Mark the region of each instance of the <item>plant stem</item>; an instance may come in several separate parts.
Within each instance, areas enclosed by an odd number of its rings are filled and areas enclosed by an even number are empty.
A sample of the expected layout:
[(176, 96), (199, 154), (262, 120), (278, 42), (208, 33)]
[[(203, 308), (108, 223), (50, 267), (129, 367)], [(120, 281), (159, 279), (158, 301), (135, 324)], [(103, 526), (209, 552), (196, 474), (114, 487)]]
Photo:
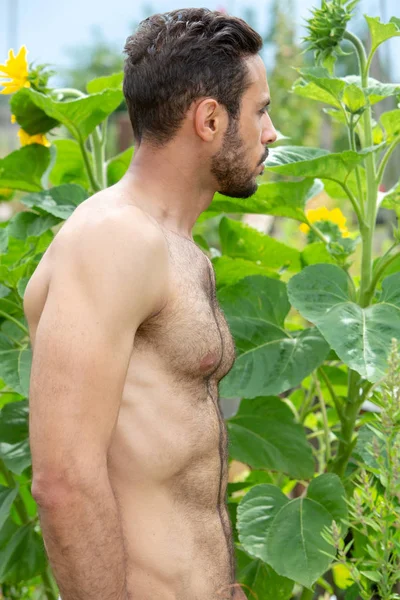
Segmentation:
[(304, 586), (299, 600), (312, 600), (314, 596), (314, 591), (309, 589), (305, 587)]
[(342, 420), (342, 411), (343, 413), (342, 407), (335, 393), (332, 385), (329, 379), (326, 374), (322, 368), (323, 367), (319, 367), (318, 370), (321, 375), (323, 378), (329, 391), (336, 410), (338, 414), (340, 420)]
[(317, 388), (317, 393), (320, 400), (320, 404), (323, 423), (324, 428), (325, 450), (326, 466), (330, 462), (331, 458), (330, 437), (330, 432), (328, 422), (326, 407), (325, 403), (321, 389), (320, 382), (317, 375), (314, 375), (316, 388)]
[(360, 231), (364, 223), (364, 216), (362, 211), (358, 203), (356, 198), (346, 183), (343, 183), (339, 182), (341, 186), (348, 196), (351, 202), (358, 219), (360, 229)]
[(299, 413), (299, 423), (303, 423), (307, 413), (307, 411), (313, 400), (314, 394), (314, 390), (315, 384), (313, 378), (310, 383), (308, 394), (301, 407)]
[(308, 225), (313, 232), (326, 244), (330, 243), (329, 242), (329, 241), (323, 234), (313, 223), (309, 222), (307, 222)]
[(330, 467), (331, 471), (337, 474), (343, 479), (347, 464), (354, 446), (353, 433), (360, 406), (363, 401), (363, 397), (358, 394), (360, 375), (355, 371), (349, 368), (348, 398), (345, 407), (344, 405), (342, 424), (338, 449), (336, 456)]
[(80, 136), (78, 141), (81, 151), (85, 166), (88, 176), (92, 189), (93, 193), (101, 190), (100, 186), (94, 177), (90, 163), (85, 145), (83, 141)]

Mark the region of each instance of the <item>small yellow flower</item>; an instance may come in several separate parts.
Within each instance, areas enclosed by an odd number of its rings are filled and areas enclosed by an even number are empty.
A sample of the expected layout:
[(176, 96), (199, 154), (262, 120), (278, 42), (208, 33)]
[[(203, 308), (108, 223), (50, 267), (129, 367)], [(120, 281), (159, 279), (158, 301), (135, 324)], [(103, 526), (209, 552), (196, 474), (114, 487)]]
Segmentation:
[[(340, 208), (335, 208), (331, 210), (324, 206), (314, 209), (310, 209), (306, 211), (306, 216), (310, 223), (321, 221), (330, 221), (338, 225), (343, 237), (349, 237), (349, 233), (345, 225), (346, 221), (346, 218), (341, 211)], [(306, 223), (302, 223), (299, 228), (303, 233), (307, 234), (310, 228)]]
[(31, 136), (21, 128), (18, 132), (18, 135), (22, 146), (24, 146), (35, 143), (43, 145), (47, 147), (51, 145), (44, 134), (38, 134)]
[(16, 116), (12, 114), (11, 117), (11, 123), (14, 123), (12, 124), (16, 123)]
[(20, 49), (18, 54), (15, 57), (13, 49), (10, 49), (8, 59), (5, 65), (0, 65), (0, 75), (0, 79), (12, 79), (10, 81), (0, 82), (4, 87), (4, 89), (0, 91), (0, 94), (11, 94), (25, 87), (29, 88), (31, 85), (28, 79), (28, 64), (26, 58), (27, 50), (24, 44)]
[(339, 589), (345, 589), (351, 586), (354, 582), (351, 576), (349, 568), (345, 564), (337, 563), (332, 566), (333, 578), (335, 583)]

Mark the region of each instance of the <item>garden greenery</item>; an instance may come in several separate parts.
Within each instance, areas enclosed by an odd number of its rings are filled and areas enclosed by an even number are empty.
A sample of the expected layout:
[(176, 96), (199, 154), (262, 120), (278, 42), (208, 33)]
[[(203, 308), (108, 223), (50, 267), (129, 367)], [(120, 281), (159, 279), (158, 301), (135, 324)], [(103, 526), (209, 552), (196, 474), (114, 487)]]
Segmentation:
[[(393, 230), (393, 243), (384, 255), (373, 257), (373, 241), (379, 205), (400, 214), (400, 182), (386, 193), (378, 192), (386, 168), (400, 140), (400, 105), (374, 119), (374, 106), (387, 97), (400, 98), (400, 84), (382, 83), (369, 76), (371, 62), (380, 44), (400, 34), (400, 19), (393, 18), (387, 23), (366, 15), (371, 41), (370, 52), (347, 27), (355, 2), (324, 0), (308, 21), (307, 43), (316, 53), (315, 66), (301, 69), (291, 92), (325, 105), (325, 111), (348, 131), (348, 149), (334, 154), (324, 149), (286, 145), (284, 137), (270, 152), (266, 165), (274, 180), (261, 183), (255, 195), (245, 200), (217, 195), (195, 225), (195, 242), (211, 255), (217, 278), (217, 295), (235, 340), (238, 357), (232, 370), (220, 383), (220, 396), (242, 398), (237, 414), (227, 420), (230, 457), (250, 466), (246, 475), (228, 485), (228, 505), (233, 525), (239, 581), (250, 598), (284, 600), (301, 591), (302, 600), (313, 597), (316, 582), (330, 593), (346, 588), (346, 598), (398, 598), (393, 585), (400, 579), (399, 434), (400, 418), (398, 344), (400, 337), (400, 232)], [(49, 600), (56, 600), (58, 590), (45, 556), (36, 507), (30, 493), (32, 474), (28, 434), (28, 403), (31, 351), (22, 302), (26, 285), (54, 235), (53, 228), (65, 221), (85, 198), (119, 181), (132, 159), (133, 147), (106, 160), (107, 121), (123, 100), (121, 73), (88, 81), (86, 93), (73, 89), (49, 89), (46, 65), (27, 67), (25, 46), (16, 57), (11, 49), (7, 63), (0, 66), (5, 94), (10, 94), (11, 120), (20, 125), (21, 148), (0, 160), (0, 192), (2, 200), (11, 200), (17, 190), (25, 193), (20, 202), (27, 208), (0, 225), (0, 582), (4, 598), (38, 598), (41, 589)], [(225, 215), (266, 214), (297, 220), (307, 237), (307, 245), (300, 251)], [(335, 200), (349, 202), (358, 231), (347, 231), (340, 211), (306, 211), (306, 203), (323, 189)], [(350, 42), (358, 58), (359, 73), (345, 77), (335, 77), (335, 61), (344, 40)], [(219, 216), (219, 251), (209, 247), (203, 232), (206, 220)], [(350, 274), (358, 244), (362, 256), (359, 276)], [(63, 124), (70, 137), (51, 141), (51, 131)], [(366, 399), (377, 405), (378, 412), (360, 412)]]

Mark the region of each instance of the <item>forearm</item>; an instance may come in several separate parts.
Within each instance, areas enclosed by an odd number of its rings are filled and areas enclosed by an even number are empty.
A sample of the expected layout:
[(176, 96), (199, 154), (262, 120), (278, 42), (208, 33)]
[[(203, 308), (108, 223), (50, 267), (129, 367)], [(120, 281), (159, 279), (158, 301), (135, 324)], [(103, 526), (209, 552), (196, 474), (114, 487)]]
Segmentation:
[(63, 498), (55, 501), (37, 498), (39, 516), (47, 554), (63, 600), (127, 600), (126, 581), (126, 565), (122, 531), (118, 508), (109, 482), (85, 492), (81, 491), (68, 492)]

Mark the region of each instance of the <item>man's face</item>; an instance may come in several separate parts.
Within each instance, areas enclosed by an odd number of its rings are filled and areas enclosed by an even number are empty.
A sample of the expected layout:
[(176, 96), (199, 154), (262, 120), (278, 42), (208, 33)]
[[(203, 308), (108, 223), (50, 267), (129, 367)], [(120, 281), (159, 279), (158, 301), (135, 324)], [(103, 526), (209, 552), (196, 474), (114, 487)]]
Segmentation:
[(218, 191), (222, 194), (230, 197), (245, 198), (249, 197), (255, 193), (258, 187), (256, 179), (262, 172), (262, 166), (268, 155), (266, 145), (276, 141), (276, 133), (271, 120), (266, 110), (266, 106), (269, 102), (269, 90), (267, 82), (265, 67), (262, 58), (258, 55), (246, 61), (248, 66), (251, 79), (253, 83), (243, 96), (239, 120), (231, 120), (225, 133), (221, 149), (211, 158), (211, 171), (218, 183)]

